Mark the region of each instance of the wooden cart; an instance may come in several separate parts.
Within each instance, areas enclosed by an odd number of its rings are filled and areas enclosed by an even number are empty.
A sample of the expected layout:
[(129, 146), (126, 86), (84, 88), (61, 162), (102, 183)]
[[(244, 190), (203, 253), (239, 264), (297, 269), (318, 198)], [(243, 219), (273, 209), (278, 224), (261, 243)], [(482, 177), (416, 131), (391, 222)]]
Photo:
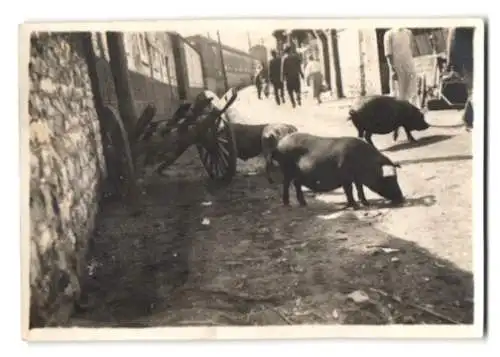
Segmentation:
[(437, 53), (434, 37), (430, 36), (430, 40), (433, 51), (433, 72), (432, 79), (429, 84), (426, 79), (425, 74), (419, 77), (418, 91), (419, 99), (419, 104), (421, 108), (426, 108), (429, 110), (452, 109), (463, 109), (468, 98), (468, 94), (465, 82), (456, 72), (447, 72), (445, 69), (446, 59)]
[[(112, 147), (114, 160), (108, 160), (108, 176), (111, 170), (120, 179), (113, 184), (121, 186), (119, 190), (123, 198), (136, 208), (140, 197), (137, 181), (139, 172), (160, 172), (174, 162), (192, 145), (196, 145), (201, 161), (211, 180), (223, 184), (229, 183), (235, 175), (237, 155), (234, 135), (230, 124), (231, 120), (227, 110), (237, 98), (237, 90), (232, 88), (221, 98), (209, 90), (202, 91), (192, 101), (180, 105), (172, 118), (155, 120), (156, 110), (153, 104), (149, 104), (137, 119), (128, 76), (128, 70), (123, 43), (123, 34), (115, 32), (107, 32), (110, 62), (118, 103), (118, 111), (114, 106), (104, 104), (98, 95), (94, 95), (102, 128), (104, 147)], [(99, 85), (94, 64), (90, 34), (86, 34), (84, 40), (89, 58), (89, 70), (94, 94), (99, 92)]]

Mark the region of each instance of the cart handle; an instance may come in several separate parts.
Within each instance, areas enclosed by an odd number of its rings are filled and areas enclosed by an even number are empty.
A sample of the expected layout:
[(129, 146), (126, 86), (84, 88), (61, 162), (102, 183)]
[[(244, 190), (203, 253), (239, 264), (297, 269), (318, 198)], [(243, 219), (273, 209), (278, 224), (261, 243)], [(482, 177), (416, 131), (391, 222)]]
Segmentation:
[(219, 117), (234, 103), (237, 98), (237, 91), (233, 88), (231, 88), (231, 97), (227, 102), (224, 107), (220, 110), (218, 115)]

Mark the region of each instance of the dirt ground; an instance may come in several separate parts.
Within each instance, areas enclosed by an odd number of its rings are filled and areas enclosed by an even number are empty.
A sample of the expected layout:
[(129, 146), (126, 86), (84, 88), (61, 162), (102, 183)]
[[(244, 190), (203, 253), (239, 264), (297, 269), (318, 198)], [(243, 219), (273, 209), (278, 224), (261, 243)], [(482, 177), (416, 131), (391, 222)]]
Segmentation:
[[(292, 187), (290, 208), (282, 206), (279, 184), (269, 185), (262, 172), (263, 163), (258, 159), (238, 163), (238, 173), (231, 185), (223, 190), (212, 190), (195, 150), (188, 150), (168, 171), (168, 177), (155, 179), (146, 188), (143, 216), (134, 217), (119, 203), (104, 205), (89, 255), (89, 268), (81, 306), (69, 324), (75, 326), (121, 326), (125, 327), (211, 325), (353, 324), (440, 324), (473, 322), (472, 229), (472, 153), (471, 136), (460, 126), (459, 111), (430, 112), (427, 119), (433, 126), (427, 132), (414, 134), (419, 141), (416, 145), (408, 145), (403, 131), (395, 144), (391, 135), (374, 137), (375, 145), (392, 159), (402, 164), (398, 179), (408, 202), (401, 208), (388, 208), (376, 194), (366, 191), (373, 207), (356, 210), (341, 210), (345, 197), (342, 190), (320, 195), (307, 194), (308, 207), (298, 207)], [(287, 122), (297, 125), (300, 130), (322, 135), (355, 135), (355, 129), (345, 119), (350, 101), (327, 101), (319, 107), (308, 97), (302, 106), (293, 111), (289, 104), (278, 108), (270, 98), (259, 102), (250, 89), (235, 104), (247, 122)]]

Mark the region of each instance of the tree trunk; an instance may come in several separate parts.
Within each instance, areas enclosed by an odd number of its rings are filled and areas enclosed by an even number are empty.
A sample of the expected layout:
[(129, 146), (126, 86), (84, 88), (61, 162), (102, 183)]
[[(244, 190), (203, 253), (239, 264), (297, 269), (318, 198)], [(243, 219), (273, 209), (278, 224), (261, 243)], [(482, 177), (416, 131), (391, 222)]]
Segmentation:
[(131, 89), (126, 55), (124, 47), (123, 33), (119, 32), (107, 32), (106, 34), (110, 59), (110, 65), (113, 77), (118, 104), (118, 110), (130, 139), (134, 131), (135, 125), (137, 121), (137, 116)]
[(123, 182), (121, 189), (122, 196), (130, 205), (134, 209), (133, 214), (137, 214), (140, 212), (138, 206), (140, 197), (140, 193), (137, 184), (134, 158), (130, 156), (134, 149), (135, 127), (138, 120), (135, 109), (134, 100), (132, 95), (129, 77), (126, 53), (124, 48), (123, 33), (119, 32), (106, 32), (110, 61), (110, 65), (113, 77), (118, 104), (118, 115), (114, 114), (110, 106), (107, 114), (116, 118), (108, 118), (115, 122), (108, 124), (116, 130), (111, 130), (112, 140), (116, 147), (117, 153), (122, 159), (122, 171), (124, 175)]

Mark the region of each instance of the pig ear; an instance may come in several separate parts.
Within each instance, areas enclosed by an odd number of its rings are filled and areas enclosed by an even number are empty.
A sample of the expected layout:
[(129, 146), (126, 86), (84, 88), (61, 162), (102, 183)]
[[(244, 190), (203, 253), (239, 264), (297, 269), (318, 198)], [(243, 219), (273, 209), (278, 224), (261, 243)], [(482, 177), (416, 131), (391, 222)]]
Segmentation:
[(349, 121), (356, 117), (357, 112), (355, 110), (351, 109), (350, 109), (348, 113), (348, 116), (347, 121)]
[(396, 176), (396, 169), (391, 165), (383, 165), (382, 168), (382, 175), (383, 177), (387, 177)]

